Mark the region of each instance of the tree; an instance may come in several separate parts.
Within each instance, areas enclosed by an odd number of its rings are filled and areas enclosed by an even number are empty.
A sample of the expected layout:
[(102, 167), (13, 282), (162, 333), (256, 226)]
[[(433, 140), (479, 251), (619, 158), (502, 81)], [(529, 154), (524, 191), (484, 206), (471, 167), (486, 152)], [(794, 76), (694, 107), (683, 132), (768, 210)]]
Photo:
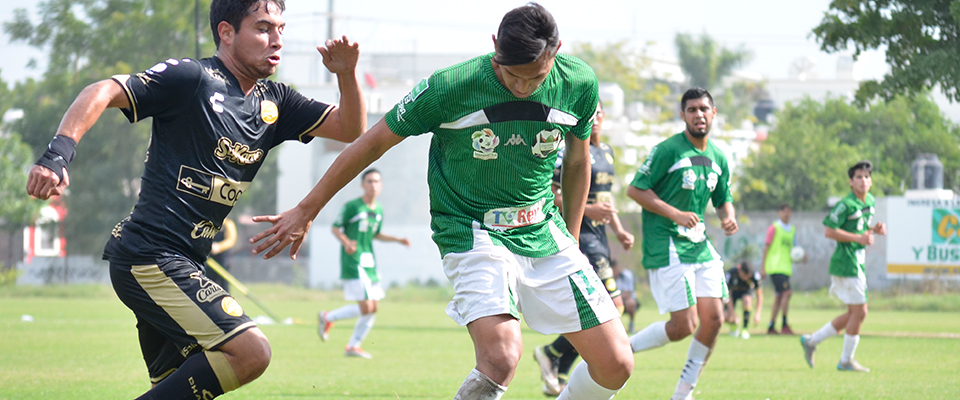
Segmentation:
[[(48, 51), (50, 61), (41, 81), (29, 80), (15, 85), (13, 105), (24, 110), (24, 117), (10, 126), (34, 150), (33, 161), (37, 158), (55, 133), (62, 115), (84, 86), (115, 74), (127, 74), (141, 71), (160, 61), (170, 58), (195, 57), (194, 0), (49, 0), (38, 4), (40, 23), (33, 24), (24, 10), (16, 9), (13, 21), (3, 23), (4, 29), (14, 41), (23, 41)], [(98, 251), (105, 241), (107, 232), (132, 209), (137, 195), (150, 128), (149, 123), (130, 124), (117, 110), (108, 110), (77, 146), (78, 155), (70, 167), (71, 185), (63, 201), (71, 211), (63, 222), (69, 251), (83, 254)], [(203, 55), (213, 54), (213, 45), (206, 22), (199, 27)], [(201, 10), (209, 10), (209, 0), (203, 0)], [(205, 13), (198, 20), (208, 21)]]
[(718, 88), (724, 78), (730, 75), (738, 68), (750, 61), (752, 53), (741, 46), (739, 49), (733, 50), (723, 47), (705, 32), (697, 41), (689, 34), (678, 33), (675, 38), (675, 43), (681, 68), (688, 78), (690, 85), (710, 90)]
[(856, 95), (858, 102), (864, 104), (877, 96), (889, 100), (901, 95), (915, 96), (925, 94), (932, 86), (939, 85), (944, 94), (953, 101), (960, 101), (960, 37), (960, 2), (953, 0), (910, 1), (900, 0), (869, 1), (865, 0), (834, 0), (818, 26), (813, 29), (813, 33), (821, 45), (821, 49), (827, 52), (835, 52), (850, 48), (854, 51), (854, 59), (866, 50), (886, 48), (886, 59), (890, 69), (881, 82), (870, 80), (861, 83)]
[(872, 192), (876, 195), (900, 194), (910, 182), (912, 161), (921, 153), (937, 153), (944, 166), (944, 186), (956, 190), (960, 184), (960, 129), (942, 116), (936, 104), (927, 97), (912, 99), (900, 96), (888, 102), (875, 103), (865, 110), (842, 99), (833, 98), (821, 103), (808, 98), (796, 104), (788, 103), (778, 116), (778, 123), (758, 151), (748, 156), (738, 180), (738, 202), (749, 210), (773, 210), (781, 203), (789, 203), (797, 210), (821, 210), (826, 207), (828, 196), (843, 196), (850, 190), (846, 170), (858, 160), (869, 159), (874, 163)]

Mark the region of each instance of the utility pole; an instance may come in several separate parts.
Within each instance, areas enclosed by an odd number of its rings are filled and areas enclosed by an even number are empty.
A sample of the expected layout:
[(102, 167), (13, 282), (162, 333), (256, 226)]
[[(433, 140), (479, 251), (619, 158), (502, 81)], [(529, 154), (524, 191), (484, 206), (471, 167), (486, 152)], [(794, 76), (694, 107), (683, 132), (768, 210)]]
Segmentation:
[[(326, 39), (330, 40), (334, 39), (334, 23), (335, 19), (334, 12), (334, 0), (328, 0), (327, 23), (327, 35)], [(328, 77), (327, 82), (333, 85), (335, 82), (333, 73), (331, 73), (324, 68), (321, 61), (321, 70), (326, 71), (325, 73)]]
[(201, 58), (200, 39), (200, 0), (195, 0), (194, 18), (195, 48), (195, 59), (199, 60)]

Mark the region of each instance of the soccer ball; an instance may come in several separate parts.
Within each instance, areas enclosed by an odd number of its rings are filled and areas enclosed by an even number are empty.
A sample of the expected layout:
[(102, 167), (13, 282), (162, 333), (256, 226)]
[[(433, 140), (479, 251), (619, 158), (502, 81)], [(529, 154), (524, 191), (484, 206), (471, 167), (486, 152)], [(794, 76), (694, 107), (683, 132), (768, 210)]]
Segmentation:
[(802, 261), (805, 255), (805, 252), (803, 248), (799, 246), (794, 246), (796, 247), (793, 247), (790, 253), (791, 258), (793, 262), (797, 262)]

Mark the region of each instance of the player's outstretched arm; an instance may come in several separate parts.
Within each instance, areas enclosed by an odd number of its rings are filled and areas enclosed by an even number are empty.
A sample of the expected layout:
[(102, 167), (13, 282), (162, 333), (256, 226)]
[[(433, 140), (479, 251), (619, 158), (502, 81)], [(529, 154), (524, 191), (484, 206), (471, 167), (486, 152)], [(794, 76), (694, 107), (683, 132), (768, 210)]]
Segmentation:
[(374, 238), (381, 241), (390, 242), (394, 242), (402, 244), (408, 248), (410, 247), (410, 242), (408, 238), (402, 237), (393, 236), (381, 233), (378, 233)]
[(253, 249), (253, 254), (265, 253), (262, 258), (268, 259), (278, 255), (286, 246), (291, 246), (290, 257), (294, 260), (313, 220), (335, 194), (373, 162), (380, 158), (386, 151), (402, 141), (403, 137), (394, 134), (382, 119), (377, 124), (341, 153), (316, 185), (297, 206), (278, 215), (253, 217), (254, 222), (271, 222), (273, 226), (259, 233), (250, 239), (251, 244), (263, 241)]
[(567, 134), (565, 140), (565, 148), (561, 171), (561, 194), (563, 201), (562, 216), (569, 232), (573, 235), (575, 240), (579, 241), (579, 234), (589, 188), (590, 180), (589, 142), (578, 138), (572, 134)]
[(727, 202), (716, 208), (717, 214), (721, 222), (721, 227), (725, 230), (725, 235), (730, 236), (738, 231), (738, 225), (736, 221), (735, 210), (731, 202)]
[(73, 149), (83, 136), (95, 123), (106, 108), (111, 107), (125, 108), (130, 106), (129, 101), (120, 85), (111, 80), (102, 80), (84, 88), (63, 116), (54, 139), (45, 153), (29, 173), (26, 190), (29, 195), (44, 200), (55, 195), (61, 195), (69, 184), (67, 166), (75, 154)]
[(324, 65), (333, 73), (337, 75), (340, 98), (339, 107), (333, 110), (326, 121), (309, 134), (313, 136), (323, 137), (345, 142), (352, 142), (364, 132), (367, 126), (365, 102), (356, 72), (356, 68), (359, 56), (359, 47), (357, 43), (351, 43), (346, 35), (339, 39), (327, 40), (324, 46), (318, 46), (317, 49), (321, 55)]
[(688, 228), (693, 228), (700, 220), (696, 213), (690, 212), (683, 212), (660, 199), (656, 193), (649, 189), (643, 190), (631, 185), (628, 188), (627, 195), (639, 204), (646, 210), (670, 219), (679, 225)]

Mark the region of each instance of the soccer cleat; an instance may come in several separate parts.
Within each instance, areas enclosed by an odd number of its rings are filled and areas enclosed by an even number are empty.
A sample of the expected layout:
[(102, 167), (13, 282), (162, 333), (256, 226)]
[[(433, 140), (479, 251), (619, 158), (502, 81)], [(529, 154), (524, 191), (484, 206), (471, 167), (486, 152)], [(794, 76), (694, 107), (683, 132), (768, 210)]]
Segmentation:
[(741, 333), (740, 329), (731, 329), (730, 336), (735, 338), (739, 337)]
[(814, 368), (814, 353), (816, 349), (816, 345), (809, 345), (808, 343), (811, 337), (811, 336), (806, 334), (800, 336), (800, 343), (804, 350), (804, 356), (806, 361), (810, 368)]
[(780, 333), (784, 335), (794, 335), (794, 333), (790, 327), (788, 326), (790, 325), (783, 325)]
[(550, 397), (554, 397), (559, 396), (563, 389), (555, 388), (560, 390), (555, 390), (545, 383), (544, 383), (542, 387), (542, 391), (545, 396)]
[(851, 359), (848, 363), (838, 363), (837, 368), (840, 371), (848, 371), (865, 372), (869, 372), (870, 369), (861, 365), (855, 360)]
[(346, 357), (356, 357), (368, 359), (372, 359), (372, 355), (364, 350), (358, 346), (353, 347), (346, 347), (344, 355)]
[(318, 333), (322, 341), (326, 342), (329, 337), (329, 330), (333, 327), (334, 323), (330, 322), (326, 319), (327, 311), (322, 311), (324, 312), (318, 313)]
[[(776, 335), (780, 334), (779, 331), (778, 333), (774, 327), (769, 327), (767, 331), (767, 334), (770, 335)], [(788, 329), (789, 328), (785, 326), (784, 329)]]
[(545, 346), (537, 346), (534, 351), (534, 358), (540, 367), (541, 373), (541, 378), (544, 383), (543, 389), (544, 394), (553, 393), (559, 394), (561, 390), (558, 379), (558, 370), (552, 358), (546, 353)]
[(744, 330), (742, 332), (741, 330), (740, 337), (743, 339), (749, 339), (750, 337), (750, 335), (748, 331)]

